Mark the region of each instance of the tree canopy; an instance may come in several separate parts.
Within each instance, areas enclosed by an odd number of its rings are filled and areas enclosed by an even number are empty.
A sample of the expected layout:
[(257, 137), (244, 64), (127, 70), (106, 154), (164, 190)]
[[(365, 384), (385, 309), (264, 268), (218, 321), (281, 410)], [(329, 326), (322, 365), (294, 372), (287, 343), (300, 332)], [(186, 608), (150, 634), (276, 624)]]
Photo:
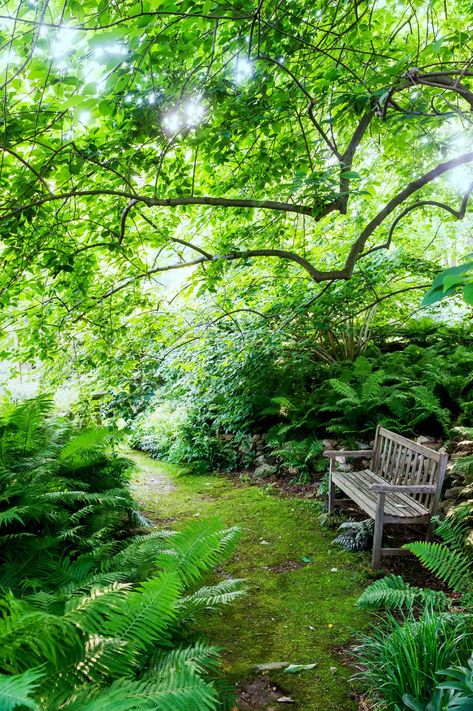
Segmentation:
[[(471, 6), (469, 0), (307, 2), (303, 0), (239, 0), (221, 3), (192, 0), (99, 1), (5, 0), (0, 17), (0, 58), (2, 102), (0, 237), (2, 266), (0, 293), (5, 341), (29, 359), (52, 352), (53, 344), (82, 346), (86, 339), (105, 354), (131, 325), (139, 329), (141, 342), (167, 329), (184, 334), (210, 304), (211, 321), (245, 310), (266, 316), (286, 311), (288, 300), (298, 308), (332, 292), (358, 305), (354, 313), (393, 293), (411, 292), (430, 283), (434, 263), (445, 249), (445, 238), (467, 214), (473, 185), (471, 112), (473, 108)], [(197, 316), (176, 313), (165, 304), (181, 294), (194, 294)], [(381, 261), (384, 265), (382, 281), (397, 269), (397, 283), (373, 295)], [(173, 285), (172, 299), (159, 285)], [(338, 284), (351, 280), (350, 292)]]

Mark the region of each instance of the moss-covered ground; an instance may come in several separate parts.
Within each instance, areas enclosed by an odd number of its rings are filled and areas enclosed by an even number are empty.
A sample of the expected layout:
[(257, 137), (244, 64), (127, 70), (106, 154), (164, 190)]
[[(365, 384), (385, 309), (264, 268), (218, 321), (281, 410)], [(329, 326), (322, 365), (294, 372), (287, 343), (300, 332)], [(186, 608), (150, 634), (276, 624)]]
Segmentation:
[[(305, 499), (283, 498), (270, 488), (234, 483), (226, 477), (207, 475), (192, 475), (174, 466), (157, 462), (137, 452), (133, 456), (138, 467), (134, 479), (136, 494), (150, 517), (165, 526), (182, 527), (194, 517), (218, 516), (225, 524), (241, 527), (241, 539), (237, 553), (221, 573), (247, 579), (247, 597), (202, 621), (202, 629), (212, 642), (225, 647), (224, 661), (226, 674), (233, 681), (240, 684), (252, 678), (254, 665), (276, 662), (288, 662), (300, 664), (316, 663), (315, 669), (292, 675), (280, 671), (271, 673), (271, 680), (295, 700), (294, 708), (306, 711), (349, 711), (357, 708), (349, 681), (351, 671), (344, 662), (344, 650), (367, 622), (366, 615), (355, 607), (355, 600), (367, 583), (367, 555), (348, 554), (329, 544), (334, 534), (319, 527), (317, 503)], [(284, 704), (275, 703), (272, 707), (284, 708)]]

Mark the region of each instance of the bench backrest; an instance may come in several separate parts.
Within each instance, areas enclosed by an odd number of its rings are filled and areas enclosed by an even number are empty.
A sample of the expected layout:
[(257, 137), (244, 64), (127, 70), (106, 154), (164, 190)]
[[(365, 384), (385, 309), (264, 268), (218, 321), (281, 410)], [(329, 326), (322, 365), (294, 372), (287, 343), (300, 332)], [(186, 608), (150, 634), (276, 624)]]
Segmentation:
[(448, 456), (425, 446), (412, 441), (405, 437), (378, 426), (376, 432), (374, 451), (371, 468), (373, 472), (382, 477), (387, 483), (401, 485), (433, 485), (437, 488), (435, 494), (412, 494), (413, 497), (432, 512), (436, 512), (441, 493)]

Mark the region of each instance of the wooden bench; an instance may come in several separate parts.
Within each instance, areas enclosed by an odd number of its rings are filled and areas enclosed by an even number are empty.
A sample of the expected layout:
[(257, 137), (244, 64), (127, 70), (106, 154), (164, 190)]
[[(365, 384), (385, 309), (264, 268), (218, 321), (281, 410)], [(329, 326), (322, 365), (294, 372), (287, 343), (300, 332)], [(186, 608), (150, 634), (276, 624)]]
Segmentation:
[[(437, 512), (448, 458), (447, 454), (437, 452), (425, 446), (414, 442), (378, 425), (373, 449), (352, 451), (334, 450), (323, 452), (330, 459), (329, 480), (329, 498), (328, 507), (329, 513), (333, 513), (335, 502), (335, 486), (341, 490), (375, 521), (372, 555), (372, 568), (379, 568), (381, 555), (394, 555), (406, 553), (402, 548), (382, 548), (383, 527), (386, 523), (401, 524), (425, 524), (427, 528), (427, 538), (431, 537), (431, 517)], [(359, 457), (372, 460), (370, 468), (359, 471), (341, 471), (336, 469), (336, 459), (340, 457)]]

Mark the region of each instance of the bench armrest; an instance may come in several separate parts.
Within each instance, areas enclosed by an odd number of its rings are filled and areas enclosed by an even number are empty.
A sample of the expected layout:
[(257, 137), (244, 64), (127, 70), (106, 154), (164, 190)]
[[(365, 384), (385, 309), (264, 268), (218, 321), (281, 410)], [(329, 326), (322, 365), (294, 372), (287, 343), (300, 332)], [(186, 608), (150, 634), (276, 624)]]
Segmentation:
[(437, 492), (437, 487), (432, 485), (402, 485), (380, 484), (374, 484), (369, 487), (371, 491), (379, 493), (393, 493), (397, 492), (402, 493), (423, 493), (427, 494), (432, 493), (432, 494)]
[(358, 457), (369, 458), (373, 457), (374, 450), (370, 449), (368, 450), (357, 450), (353, 451), (339, 450), (327, 450), (323, 452), (323, 456), (334, 459), (338, 457)]

